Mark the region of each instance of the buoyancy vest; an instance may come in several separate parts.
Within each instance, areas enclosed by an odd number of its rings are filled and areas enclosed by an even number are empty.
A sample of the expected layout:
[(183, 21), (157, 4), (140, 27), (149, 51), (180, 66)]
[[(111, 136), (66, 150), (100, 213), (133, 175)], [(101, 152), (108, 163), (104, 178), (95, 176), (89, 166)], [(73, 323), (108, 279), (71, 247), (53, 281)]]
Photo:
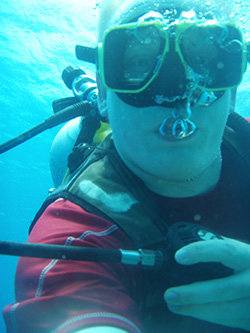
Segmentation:
[(151, 197), (150, 192), (146, 187), (142, 181), (132, 174), (122, 161), (117, 153), (110, 134), (89, 156), (67, 183), (60, 186), (49, 196), (41, 208), (32, 224), (32, 226), (49, 204), (59, 198), (65, 198), (77, 204), (87, 211), (110, 220), (120, 227), (128, 236), (136, 248), (141, 247), (147, 248), (164, 241), (167, 230), (167, 224), (157, 213), (154, 208), (154, 201)]
[[(112, 137), (108, 136), (104, 141), (91, 152), (87, 158), (66, 183), (57, 188), (47, 199), (37, 214), (32, 224), (31, 228), (49, 204), (59, 198), (64, 198), (70, 200), (89, 212), (107, 219), (119, 226), (129, 238), (136, 248), (149, 248), (153, 249), (166, 246), (166, 236), (168, 228), (168, 221), (159, 213), (155, 195), (127, 168), (120, 158), (114, 146)], [(232, 162), (237, 164), (246, 169), (237, 176), (240, 183), (246, 182), (246, 186), (250, 187), (250, 176), (246, 181), (245, 176), (249, 174), (250, 158), (250, 124), (238, 115), (233, 115), (229, 119), (222, 146), (222, 152), (225, 157), (226, 163), (230, 165), (232, 155)], [(162, 296), (166, 286), (164, 277), (159, 277), (158, 272), (145, 272), (144, 281), (144, 295), (141, 301), (143, 314), (149, 326), (152, 318), (152, 324), (156, 319), (168, 318), (168, 326), (171, 321), (177, 333), (178, 317), (168, 312)], [(187, 320), (189, 325), (191, 321)], [(182, 332), (183, 325), (180, 329)]]
[[(125, 232), (136, 247), (154, 247), (165, 242), (168, 223), (158, 212), (155, 197), (152, 193), (139, 178), (134, 175), (124, 164), (115, 149), (111, 134), (102, 143), (92, 149), (85, 161), (80, 166), (70, 177), (70, 179), (53, 191), (46, 200), (32, 222), (30, 230), (36, 222), (48, 205), (59, 198), (65, 198), (77, 204), (89, 212), (108, 219), (116, 224)], [(248, 170), (250, 165), (250, 124), (238, 114), (235, 113), (230, 115), (227, 124), (222, 145), (222, 151), (230, 151), (228, 155), (232, 154), (235, 160), (235, 153), (239, 158), (244, 160), (245, 166)]]

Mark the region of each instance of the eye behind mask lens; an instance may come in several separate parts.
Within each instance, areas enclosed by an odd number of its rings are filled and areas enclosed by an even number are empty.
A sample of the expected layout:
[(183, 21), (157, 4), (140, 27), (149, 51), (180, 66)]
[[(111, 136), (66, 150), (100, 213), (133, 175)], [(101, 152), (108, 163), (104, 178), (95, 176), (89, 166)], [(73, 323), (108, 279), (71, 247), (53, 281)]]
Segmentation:
[(130, 91), (139, 90), (147, 84), (154, 75), (164, 50), (166, 40), (160, 36), (157, 28), (153, 26), (148, 26), (146, 27), (140, 27), (136, 30), (124, 29), (119, 29), (111, 31), (107, 36), (105, 40), (104, 59), (104, 73), (105, 81), (108, 87), (115, 90), (125, 90)]
[(166, 56), (159, 72), (155, 79), (151, 83), (146, 89), (141, 92), (137, 93), (117, 93), (120, 99), (122, 99), (126, 103), (138, 107), (142, 107), (159, 105), (159, 102), (155, 101), (157, 96), (161, 96), (165, 99), (165, 103), (161, 103), (162, 106), (167, 105), (171, 107), (175, 105), (177, 100), (181, 100), (185, 93), (186, 89), (186, 79), (185, 70), (179, 56), (176, 52), (169, 52)]

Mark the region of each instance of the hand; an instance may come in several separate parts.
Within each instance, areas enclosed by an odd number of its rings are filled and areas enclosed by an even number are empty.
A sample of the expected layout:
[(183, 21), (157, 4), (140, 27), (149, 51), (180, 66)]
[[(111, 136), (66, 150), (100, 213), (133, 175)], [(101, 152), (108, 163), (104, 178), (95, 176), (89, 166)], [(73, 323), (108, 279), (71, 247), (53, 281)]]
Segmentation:
[(167, 290), (164, 296), (170, 310), (177, 314), (188, 316), (218, 324), (236, 328), (250, 330), (250, 245), (232, 239), (226, 238), (223, 240), (218, 240), (202, 241), (190, 244), (177, 251), (175, 255), (175, 259), (179, 264), (188, 265), (203, 262), (219, 262), (235, 270), (235, 273), (231, 276), (224, 278), (196, 283), (172, 288)]

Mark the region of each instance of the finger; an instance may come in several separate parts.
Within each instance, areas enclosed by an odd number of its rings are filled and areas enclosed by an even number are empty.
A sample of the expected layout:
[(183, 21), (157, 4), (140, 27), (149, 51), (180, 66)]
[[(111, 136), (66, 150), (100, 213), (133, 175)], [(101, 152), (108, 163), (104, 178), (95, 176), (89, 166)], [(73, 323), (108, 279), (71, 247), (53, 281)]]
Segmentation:
[(199, 305), (181, 306), (177, 307), (173, 306), (168, 306), (170, 311), (179, 314), (193, 317), (198, 319), (203, 320), (217, 324), (225, 325), (231, 327), (244, 329), (249, 330), (250, 328), (250, 310), (249, 312), (250, 304), (250, 298), (246, 298), (238, 300), (232, 302), (218, 303), (212, 303)]
[(170, 305), (182, 306), (189, 305), (212, 303), (218, 303), (227, 301), (231, 301), (248, 297), (250, 298), (250, 268), (249, 270), (240, 272), (234, 275), (225, 278), (207, 281), (199, 282), (187, 285), (171, 288), (166, 291), (164, 295), (165, 301)]
[(188, 265), (197, 263), (202, 262), (218, 262), (223, 264), (226, 266), (236, 270), (242, 270), (250, 268), (250, 245), (242, 242), (227, 238), (223, 240), (200, 241), (188, 245), (182, 248), (176, 252), (175, 257), (176, 261), (181, 264)]

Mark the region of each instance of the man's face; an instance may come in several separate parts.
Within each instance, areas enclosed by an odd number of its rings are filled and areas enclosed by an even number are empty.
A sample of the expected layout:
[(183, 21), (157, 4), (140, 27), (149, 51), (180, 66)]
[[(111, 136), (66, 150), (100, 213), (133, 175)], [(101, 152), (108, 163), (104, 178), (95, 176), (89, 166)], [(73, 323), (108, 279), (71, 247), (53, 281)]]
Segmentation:
[[(192, 114), (190, 119), (197, 127), (196, 131), (191, 135), (183, 139), (179, 140), (160, 134), (159, 130), (165, 119), (170, 118), (174, 111), (174, 107), (170, 106), (152, 105), (144, 107), (136, 107), (122, 101), (115, 92), (109, 91), (107, 93), (108, 116), (113, 132), (114, 142), (119, 154), (127, 166), (140, 177), (142, 173), (161, 179), (168, 181), (180, 182), (184, 179), (194, 179), (201, 173), (209, 168), (215, 160), (221, 159), (221, 143), (230, 107), (230, 91), (228, 90), (216, 101), (208, 106), (199, 106), (195, 104), (191, 107)], [(179, 114), (187, 112), (183, 103), (175, 106)], [(185, 0), (185, 11), (190, 3), (190, 9), (193, 9), (194, 1), (190, 1)], [(183, 2), (179, 0), (172, 3), (180, 5)], [(160, 5), (168, 3), (166, 1), (159, 1)]]
[(140, 177), (140, 172), (147, 173), (157, 178), (173, 181), (180, 181), (187, 177), (194, 178), (209, 167), (216, 159), (220, 158), (221, 154), (220, 148), (230, 106), (230, 92), (226, 91), (222, 97), (208, 107), (192, 107), (192, 115), (190, 120), (196, 124), (197, 128), (195, 133), (181, 140), (177, 140), (168, 136), (164, 136), (160, 134), (159, 129), (165, 119), (171, 116), (174, 109), (154, 106), (141, 108), (134, 107), (127, 104), (120, 100), (114, 92), (108, 91), (107, 98), (110, 122), (113, 132), (115, 146), (124, 162)]

